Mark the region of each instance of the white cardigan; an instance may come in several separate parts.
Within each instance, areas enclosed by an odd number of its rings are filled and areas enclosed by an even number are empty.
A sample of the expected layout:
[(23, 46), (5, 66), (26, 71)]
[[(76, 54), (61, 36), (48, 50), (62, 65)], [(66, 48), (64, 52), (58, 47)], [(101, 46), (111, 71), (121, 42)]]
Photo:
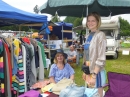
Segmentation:
[(106, 51), (106, 45), (107, 43), (105, 34), (101, 31), (96, 31), (90, 43), (89, 52), (89, 57), (90, 65), (89, 70), (90, 68), (90, 73), (92, 73), (96, 65), (100, 67), (100, 70), (103, 70), (105, 65), (106, 57), (105, 53)]

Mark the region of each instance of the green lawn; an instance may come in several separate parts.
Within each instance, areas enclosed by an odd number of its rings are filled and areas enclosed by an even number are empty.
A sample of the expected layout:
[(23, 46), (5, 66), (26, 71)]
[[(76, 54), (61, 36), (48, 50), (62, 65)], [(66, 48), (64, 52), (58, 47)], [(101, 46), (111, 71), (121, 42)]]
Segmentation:
[[(119, 52), (119, 58), (118, 59), (114, 59), (110, 58), (107, 57), (106, 64), (106, 71), (108, 72), (109, 71), (121, 73), (128, 74), (130, 74), (130, 55), (122, 55), (122, 52)], [(79, 65), (74, 68), (75, 72), (75, 83), (78, 85), (84, 85), (84, 82), (82, 78), (82, 70), (81, 72), (82, 59), (80, 59), (80, 65)], [(48, 75), (48, 72), (46, 72), (46, 75)]]
[(121, 47), (128, 48), (130, 48), (130, 43), (121, 43)]
[[(118, 59), (114, 59), (107, 57), (106, 64), (106, 71), (108, 72), (109, 71), (121, 73), (128, 74), (130, 74), (130, 55), (122, 55), (122, 52), (119, 52), (119, 58)], [(80, 66), (78, 66), (74, 68), (75, 72), (75, 80), (76, 84), (80, 85), (84, 85), (84, 80), (83, 82), (82, 77), (81, 64), (82, 66), (81, 62), (82, 64), (82, 59), (80, 59)]]

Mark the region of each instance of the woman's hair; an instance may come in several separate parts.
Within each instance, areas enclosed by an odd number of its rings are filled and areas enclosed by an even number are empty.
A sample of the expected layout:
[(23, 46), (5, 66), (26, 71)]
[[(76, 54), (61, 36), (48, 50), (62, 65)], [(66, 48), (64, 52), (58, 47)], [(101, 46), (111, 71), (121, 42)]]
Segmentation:
[[(99, 28), (101, 24), (101, 19), (100, 14), (96, 12), (91, 12), (93, 13), (88, 14), (87, 19), (88, 22), (88, 17), (91, 16), (95, 17), (95, 18), (97, 22), (97, 28)], [(87, 24), (86, 22), (86, 26), (87, 28)]]
[(64, 59), (63, 60), (63, 64), (65, 64), (66, 63), (64, 55), (61, 53), (57, 53), (54, 58), (54, 63), (57, 64), (58, 63), (57, 58), (58, 55), (61, 54), (63, 55)]

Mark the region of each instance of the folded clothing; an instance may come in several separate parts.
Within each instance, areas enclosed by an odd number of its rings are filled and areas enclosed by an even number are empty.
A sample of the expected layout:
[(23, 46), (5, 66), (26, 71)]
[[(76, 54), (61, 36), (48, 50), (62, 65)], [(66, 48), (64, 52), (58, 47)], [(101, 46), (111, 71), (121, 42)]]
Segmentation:
[(47, 91), (51, 92), (51, 90), (55, 84), (56, 83), (51, 83), (45, 86), (46, 87), (41, 88), (42, 92), (46, 92)]
[(39, 91), (31, 90), (29, 91), (28, 91), (23, 94), (17, 97), (39, 97), (40, 93)]
[(38, 82), (31, 86), (31, 89), (42, 88), (49, 84), (51, 82), (49, 80), (46, 80)]

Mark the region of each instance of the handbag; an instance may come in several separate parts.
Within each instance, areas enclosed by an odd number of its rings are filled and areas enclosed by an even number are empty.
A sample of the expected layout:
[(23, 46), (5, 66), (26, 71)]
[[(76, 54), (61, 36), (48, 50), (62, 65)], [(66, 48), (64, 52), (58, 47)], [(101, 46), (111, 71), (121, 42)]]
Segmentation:
[(90, 73), (89, 66), (86, 66), (84, 61), (84, 64), (82, 66), (82, 70), (85, 74), (89, 75)]
[(74, 84), (70, 84), (72, 85), (66, 87), (65, 89), (61, 90), (60, 95), (59, 93), (59, 97), (83, 97), (85, 91), (85, 87), (81, 86), (78, 86)]

